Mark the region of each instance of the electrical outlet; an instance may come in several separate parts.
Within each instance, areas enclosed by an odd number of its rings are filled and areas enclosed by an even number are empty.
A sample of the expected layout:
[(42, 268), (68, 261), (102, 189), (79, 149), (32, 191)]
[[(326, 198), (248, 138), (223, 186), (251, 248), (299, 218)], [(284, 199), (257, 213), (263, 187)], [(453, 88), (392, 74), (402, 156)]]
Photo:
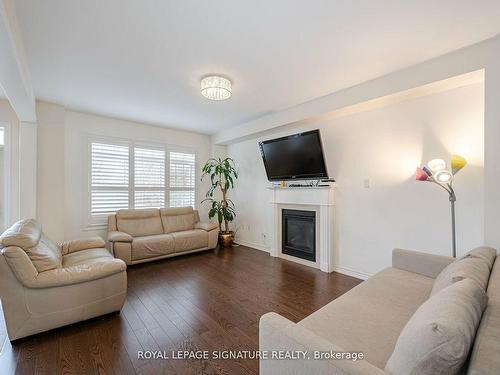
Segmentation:
[(369, 178), (365, 178), (367, 179), (364, 179), (364, 188), (370, 188), (371, 186), (371, 180)]

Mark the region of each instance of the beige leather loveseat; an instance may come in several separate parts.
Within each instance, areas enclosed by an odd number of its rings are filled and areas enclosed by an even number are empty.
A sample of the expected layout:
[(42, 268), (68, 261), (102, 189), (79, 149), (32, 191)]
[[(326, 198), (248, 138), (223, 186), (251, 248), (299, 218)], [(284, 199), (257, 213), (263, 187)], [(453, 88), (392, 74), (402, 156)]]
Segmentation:
[[(296, 324), (274, 312), (261, 316), (259, 339), (261, 350), (269, 353), (273, 351), (306, 352), (306, 358), (292, 359), (265, 359), (260, 361), (260, 375), (283, 374), (351, 374), (366, 375), (389, 374), (396, 375), (415, 374), (424, 375), (445, 374), (492, 375), (500, 374), (500, 261), (495, 249), (483, 247), (473, 250), (464, 257), (457, 259), (398, 249), (394, 250), (392, 266), (378, 273)], [(363, 353), (364, 358), (360, 359), (358, 352)]]
[(218, 225), (206, 222), (200, 222), (198, 212), (191, 207), (182, 207), (180, 208), (152, 209), (132, 209), (120, 210), (114, 215), (108, 216), (108, 239), (115, 256), (130, 264), (140, 263), (187, 253), (216, 248), (218, 236)]
[(0, 236), (0, 296), (9, 338), (13, 340), (115, 311), (121, 311), (127, 292), (126, 264), (122, 261), (114, 258), (106, 248), (104, 240), (98, 237), (81, 240), (69, 241), (59, 245), (54, 244), (42, 231), (41, 225), (32, 218), (18, 222)]

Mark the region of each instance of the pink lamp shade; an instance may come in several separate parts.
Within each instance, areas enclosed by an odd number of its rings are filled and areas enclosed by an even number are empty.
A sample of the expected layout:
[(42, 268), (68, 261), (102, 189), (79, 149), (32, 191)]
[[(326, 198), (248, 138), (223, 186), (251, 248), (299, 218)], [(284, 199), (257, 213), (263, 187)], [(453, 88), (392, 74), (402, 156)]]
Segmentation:
[(416, 180), (421, 181), (427, 181), (429, 177), (428, 175), (422, 168), (418, 167), (416, 171)]

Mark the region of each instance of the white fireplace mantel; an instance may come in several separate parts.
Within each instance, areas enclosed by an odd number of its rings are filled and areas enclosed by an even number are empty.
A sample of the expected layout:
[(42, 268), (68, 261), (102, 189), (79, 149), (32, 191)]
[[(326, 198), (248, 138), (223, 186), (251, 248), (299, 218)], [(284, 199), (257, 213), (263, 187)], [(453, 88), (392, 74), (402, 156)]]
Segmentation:
[[(333, 264), (334, 242), (333, 234), (334, 230), (334, 186), (318, 186), (316, 187), (275, 187), (269, 188), (271, 195), (270, 200), (274, 210), (273, 217), (274, 239), (270, 251), (270, 255), (274, 257), (278, 257), (320, 269), (325, 272), (333, 272)], [(282, 209), (289, 209), (308, 210), (316, 212), (316, 262), (305, 260), (282, 253)]]

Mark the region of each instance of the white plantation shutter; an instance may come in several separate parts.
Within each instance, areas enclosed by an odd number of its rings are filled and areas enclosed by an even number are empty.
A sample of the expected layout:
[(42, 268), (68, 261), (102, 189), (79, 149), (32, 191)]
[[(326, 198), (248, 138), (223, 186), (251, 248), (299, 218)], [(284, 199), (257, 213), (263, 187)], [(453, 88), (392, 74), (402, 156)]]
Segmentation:
[(190, 153), (170, 152), (169, 155), (169, 207), (195, 206), (195, 192), (196, 176), (195, 155)]
[(122, 208), (128, 208), (129, 204), (129, 150), (128, 146), (91, 142), (90, 198), (90, 211), (91, 215), (105, 215), (113, 213)]
[(89, 201), (88, 224), (92, 226), (105, 224), (107, 215), (114, 214), (118, 209), (133, 208), (152, 208), (190, 206), (195, 206), (196, 174), (195, 154), (187, 152), (178, 152), (169, 151), (167, 146), (135, 144), (131, 141), (99, 139), (89, 141), (90, 164), (89, 179)]
[(134, 178), (135, 182), (134, 191), (134, 208), (159, 208), (165, 206), (165, 150), (142, 148), (136, 147), (134, 150)]

